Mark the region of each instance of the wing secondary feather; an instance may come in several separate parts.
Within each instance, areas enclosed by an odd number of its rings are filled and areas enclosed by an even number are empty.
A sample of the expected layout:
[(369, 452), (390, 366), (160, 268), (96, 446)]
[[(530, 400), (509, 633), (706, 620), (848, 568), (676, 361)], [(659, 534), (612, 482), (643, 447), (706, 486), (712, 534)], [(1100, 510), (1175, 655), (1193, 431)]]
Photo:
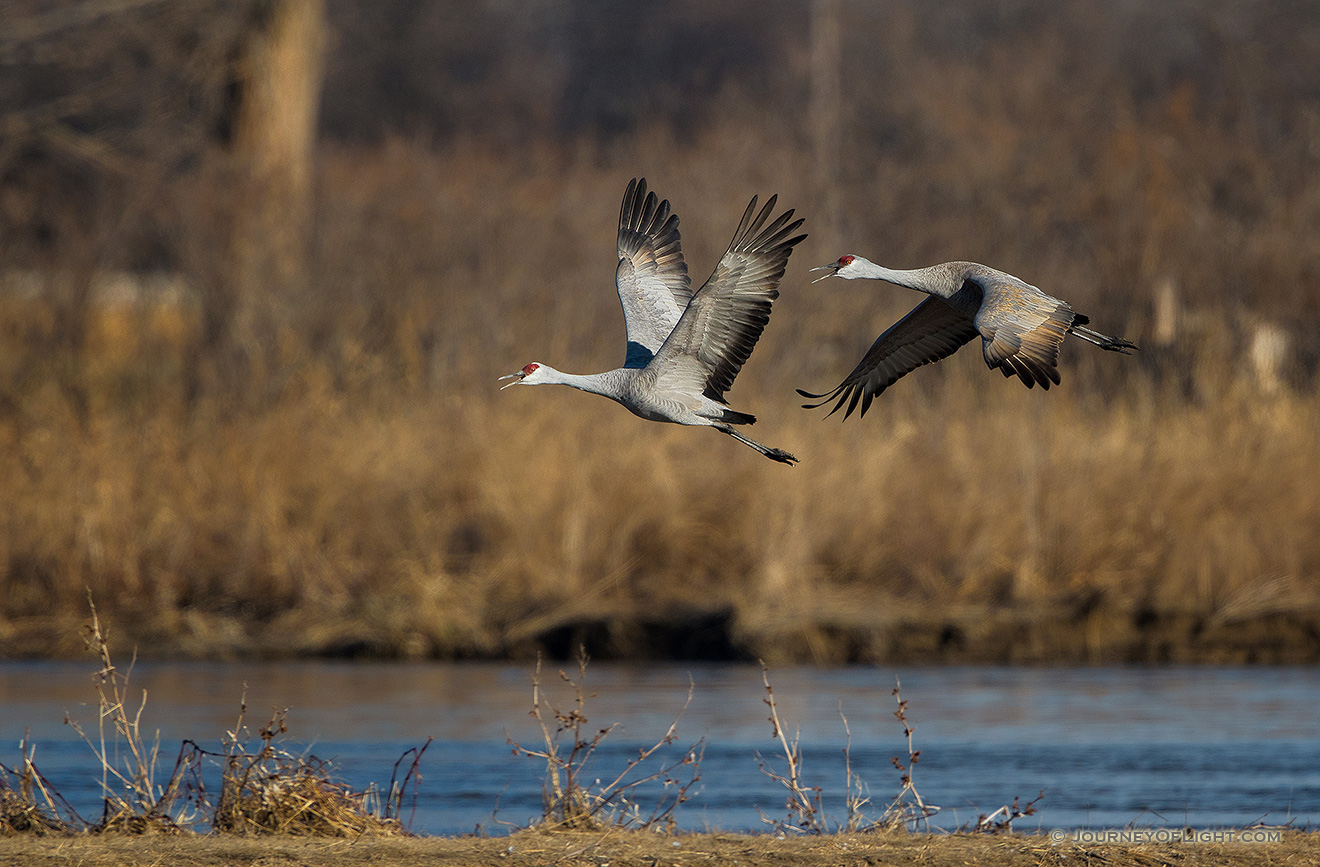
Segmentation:
[(1031, 288), (1033, 292), (1004, 292), (992, 285), (986, 287), (985, 303), (976, 318), (983, 337), (983, 354), (988, 367), (1000, 369), (1005, 377), (1018, 376), (1028, 388), (1038, 384), (1045, 390), (1061, 381), (1057, 368), (1059, 348), (1077, 316), (1068, 304)]

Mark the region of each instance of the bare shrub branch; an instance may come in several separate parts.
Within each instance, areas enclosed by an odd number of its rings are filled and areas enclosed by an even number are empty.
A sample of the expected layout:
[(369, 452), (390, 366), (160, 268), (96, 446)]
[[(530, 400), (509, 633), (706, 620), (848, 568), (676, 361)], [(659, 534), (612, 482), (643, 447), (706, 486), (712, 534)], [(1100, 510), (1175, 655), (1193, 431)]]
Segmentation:
[(896, 677), (896, 685), (892, 692), (897, 704), (894, 716), (902, 723), (908, 750), (906, 761), (897, 757), (892, 757), (891, 762), (900, 773), (900, 790), (877, 823), (880, 827), (907, 827), (911, 829), (921, 822), (925, 830), (929, 831), (929, 818), (940, 811), (940, 807), (926, 804), (914, 784), (914, 770), (922, 752), (914, 747), (913, 736), (916, 726), (907, 719), (907, 701), (901, 697), (901, 680)]
[(827, 825), (821, 802), (822, 793), (820, 786), (808, 786), (803, 783), (801, 755), (799, 745), (800, 732), (796, 732), (791, 738), (786, 735), (779, 716), (766, 664), (762, 661), (762, 677), (767, 696), (762, 700), (770, 709), (769, 721), (772, 725), (772, 737), (780, 742), (785, 762), (785, 769), (783, 773), (774, 770), (758, 751), (755, 756), (762, 772), (787, 790), (786, 807), (789, 815), (786, 821), (779, 821), (761, 814), (762, 821), (781, 831), (788, 830), (820, 834), (827, 832)]
[[(543, 746), (539, 749), (526, 747), (511, 738), (507, 739), (515, 754), (543, 760), (545, 767), (542, 792), (543, 808), (541, 827), (583, 829), (617, 826), (640, 829), (675, 829), (674, 810), (690, 798), (692, 788), (700, 779), (700, 766), (705, 747), (703, 738), (685, 748), (678, 757), (659, 760), (659, 768), (646, 774), (641, 768), (662, 749), (677, 742), (678, 723), (692, 702), (694, 686), (690, 679), (686, 702), (661, 738), (648, 747), (642, 747), (609, 782), (583, 782), (590, 763), (601, 743), (617, 728), (616, 723), (590, 731), (584, 687), (588, 658), (584, 648), (580, 648), (576, 680), (560, 669), (559, 678), (571, 688), (573, 705), (566, 711), (545, 702), (541, 685), (541, 661), (539, 656), (533, 678), (533, 705), (530, 713), (542, 730)], [(661, 792), (648, 813), (635, 797), (638, 789), (649, 784), (659, 784)]]

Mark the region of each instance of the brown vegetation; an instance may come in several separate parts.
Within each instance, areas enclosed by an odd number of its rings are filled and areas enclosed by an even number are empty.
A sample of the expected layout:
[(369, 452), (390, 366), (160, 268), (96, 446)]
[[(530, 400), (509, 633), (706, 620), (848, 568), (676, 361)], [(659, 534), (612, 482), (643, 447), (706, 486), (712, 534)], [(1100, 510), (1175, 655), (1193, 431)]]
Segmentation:
[(639, 832), (561, 832), (526, 832), (503, 838), (396, 838), (331, 841), (284, 837), (248, 838), (220, 837), (158, 838), (85, 837), (52, 842), (28, 838), (0, 841), (0, 859), (5, 863), (130, 867), (167, 863), (183, 867), (286, 862), (348, 867), (359, 864), (428, 865), (489, 865), (493, 867), (537, 867), (548, 864), (627, 867), (703, 867), (712, 863), (822, 867), (862, 864), (934, 866), (976, 864), (991, 867), (1088, 864), (1140, 867), (1155, 864), (1178, 864), (1187, 867), (1308, 863), (1320, 856), (1320, 844), (1314, 835), (1290, 832), (1278, 843), (1251, 845), (1228, 843), (1167, 843), (1111, 844), (1053, 843), (1043, 836), (863, 834), (798, 837), (704, 834), (676, 837)]
[[(134, 115), (123, 92), (63, 103), (43, 116), (35, 84), (104, 76), (47, 47), (93, 37), (76, 27), (3, 45), (12, 147), (0, 149), (0, 655), (72, 654), (88, 590), (144, 655), (529, 656), (586, 642), (593, 655), (762, 656), (771, 661), (1320, 660), (1320, 483), (1317, 298), (1320, 281), (1320, 98), (1310, 61), (1320, 19), (1307, 4), (1038, 2), (843, 4), (837, 214), (812, 221), (821, 194), (805, 170), (835, 138), (811, 135), (805, 5), (673, 3), (665, 16), (599, 32), (586, 4), (565, 4), (555, 49), (537, 26), (412, 13), (418, 45), (390, 43), (387, 22), (332, 3), (325, 127), (315, 177), (314, 250), (292, 301), (235, 300), (226, 242), (239, 203), (229, 153), (196, 132), (223, 109), (212, 74), (165, 77)], [(789, 471), (699, 430), (645, 424), (605, 401), (571, 393), (497, 392), (494, 379), (536, 358), (576, 372), (612, 368), (622, 359), (622, 321), (610, 283), (616, 206), (629, 177), (644, 174), (682, 218), (694, 278), (713, 268), (723, 230), (752, 194), (778, 192), (814, 233), (790, 263), (774, 318), (732, 396), (804, 464)], [(806, 282), (806, 269), (850, 250), (901, 268), (966, 257), (1018, 273), (1144, 347), (1134, 360), (1065, 345), (1062, 387), (1043, 394), (989, 375), (973, 352), (908, 376), (862, 420), (840, 425), (797, 409), (793, 388), (832, 385), (878, 332), (917, 299), (895, 286)], [(175, 62), (134, 16), (164, 14), (147, 3), (96, 30), (142, 41), (145, 67), (110, 72), (109, 81)], [(225, 58), (226, 14), (197, 1), (193, 58)], [(613, 39), (671, 45), (692, 68), (673, 92), (654, 49), (615, 56)], [(413, 100), (432, 114), (397, 118), (405, 99), (376, 80), (422, 82), (427, 72), (450, 84)], [(268, 317), (255, 332), (227, 326), (227, 304)], [(375, 78), (390, 56), (407, 74)], [(431, 33), (441, 60), (417, 47)], [(97, 131), (70, 145), (67, 128)], [(545, 77), (517, 75), (543, 59)]]
[[(65, 721), (90, 749), (102, 793), (100, 818), (85, 817), (50, 784), (32, 759), (36, 749), (20, 743), (20, 762), (14, 769), (0, 763), (0, 837), (19, 836), (125, 835), (177, 835), (205, 829), (227, 835), (265, 834), (359, 838), (406, 834), (400, 813), (406, 795), (420, 783), (419, 762), (431, 741), (405, 752), (396, 764), (387, 792), (373, 785), (361, 793), (331, 777), (330, 764), (307, 751), (295, 756), (277, 743), (287, 731), (286, 712), (275, 708), (270, 722), (258, 729), (259, 749), (251, 750), (244, 698), (235, 727), (226, 734), (221, 752), (211, 752), (191, 740), (184, 740), (171, 767), (164, 760), (158, 734), (152, 741), (142, 723), (148, 694), (130, 689), (132, 663), (124, 670), (114, 665), (94, 605), (84, 637), (100, 666), (94, 678), (97, 700), (97, 726), (66, 716)], [(208, 781), (217, 790), (214, 799), (208, 792)]]

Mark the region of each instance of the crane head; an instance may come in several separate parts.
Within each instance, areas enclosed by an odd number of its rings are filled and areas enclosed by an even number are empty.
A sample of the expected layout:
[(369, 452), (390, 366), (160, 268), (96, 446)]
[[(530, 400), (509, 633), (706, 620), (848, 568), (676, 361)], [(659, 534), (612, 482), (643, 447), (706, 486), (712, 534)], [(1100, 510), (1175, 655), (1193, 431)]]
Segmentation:
[(850, 278), (853, 276), (848, 269), (857, 261), (857, 257), (850, 254), (845, 254), (834, 262), (825, 265), (810, 269), (812, 271), (819, 271), (824, 270), (826, 273), (812, 282), (818, 282), (831, 276), (839, 276), (845, 278)]
[(532, 362), (523, 367), (520, 371), (500, 377), (499, 380), (511, 379), (515, 380), (501, 387), (501, 390), (510, 386), (520, 384), (538, 384), (539, 380), (533, 379), (529, 382), (529, 377), (533, 377), (536, 372), (541, 369), (542, 365), (536, 362)]

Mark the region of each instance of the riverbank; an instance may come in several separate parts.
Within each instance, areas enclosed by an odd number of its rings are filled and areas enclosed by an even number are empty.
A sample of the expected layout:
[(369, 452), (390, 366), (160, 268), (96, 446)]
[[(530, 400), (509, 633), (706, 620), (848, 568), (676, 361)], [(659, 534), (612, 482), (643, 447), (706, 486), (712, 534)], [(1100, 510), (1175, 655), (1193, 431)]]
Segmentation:
[(349, 840), (288, 837), (96, 836), (0, 839), (0, 864), (134, 867), (166, 863), (179, 867), (210, 867), (281, 863), (351, 867), (370, 864), (411, 865), (498, 865), (502, 867), (542, 867), (549, 864), (630, 867), (704, 867), (714, 864), (765, 867), (790, 864), (817, 867), (862, 864), (907, 865), (1034, 865), (1104, 864), (1113, 867), (1175, 863), (1183, 867), (1312, 863), (1320, 858), (1320, 837), (1297, 832), (1282, 833), (1279, 842), (1084, 843), (1052, 840), (1047, 836), (856, 834), (782, 838), (769, 835), (698, 834), (673, 836), (638, 832), (524, 832), (505, 838), (368, 838)]
[[(588, 613), (569, 610), (551, 614), (510, 633), (491, 635), (484, 641), (437, 648), (400, 645), (400, 637), (355, 622), (298, 631), (195, 612), (173, 628), (151, 628), (151, 620), (117, 624), (112, 638), (118, 654), (136, 652), (141, 659), (264, 660), (296, 658), (476, 660), (526, 662), (536, 658), (571, 659), (581, 647), (595, 660), (753, 662), (832, 666), (854, 664), (1092, 665), (1143, 664), (1295, 665), (1320, 663), (1320, 611), (1302, 610), (1237, 616), (1106, 606), (1092, 610), (959, 606), (933, 611), (893, 604), (883, 596), (855, 595), (851, 606), (838, 605), (757, 618), (741, 617), (732, 610), (638, 611), (628, 607)], [(0, 620), (0, 659), (82, 658), (86, 651), (80, 635), (86, 619), (71, 615)]]

